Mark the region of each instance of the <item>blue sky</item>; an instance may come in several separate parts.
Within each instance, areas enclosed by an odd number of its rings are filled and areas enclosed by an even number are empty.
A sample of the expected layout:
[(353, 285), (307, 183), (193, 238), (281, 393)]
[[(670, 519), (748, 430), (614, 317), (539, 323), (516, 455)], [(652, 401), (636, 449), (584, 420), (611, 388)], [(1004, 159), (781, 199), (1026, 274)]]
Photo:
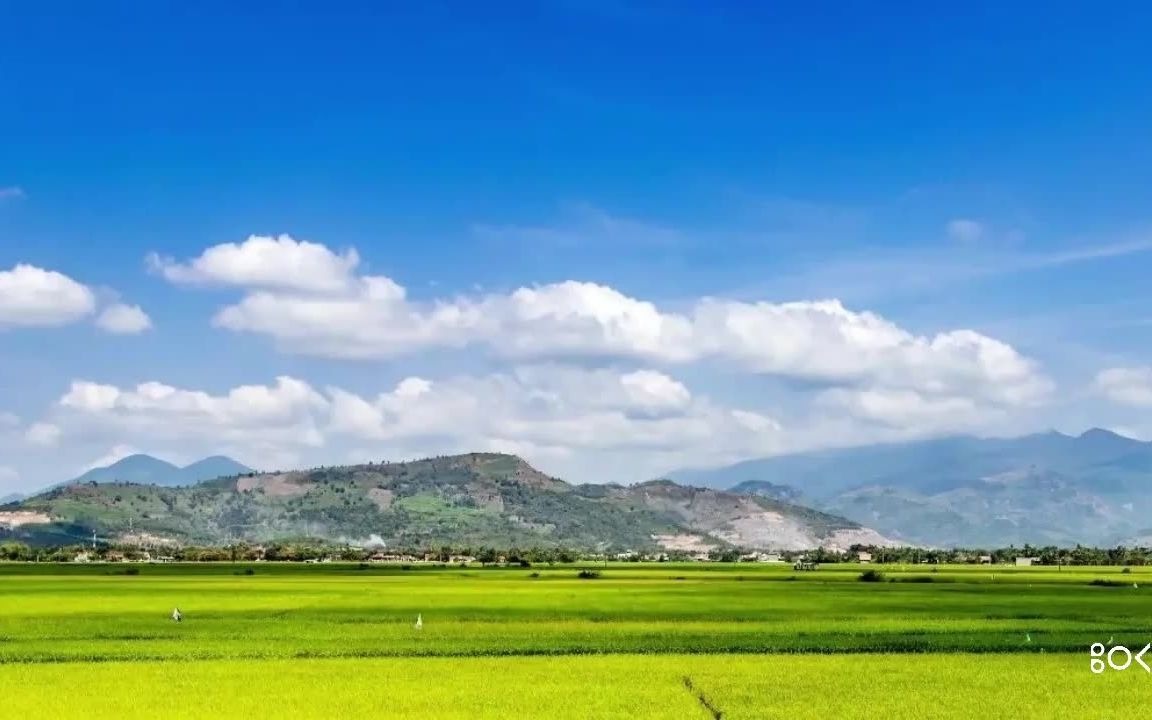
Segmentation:
[(460, 449), (509, 449), (572, 479), (633, 481), (676, 467), (819, 447), (957, 432), (1001, 434), (1102, 425), (1152, 437), (1147, 272), (1152, 251), (1152, 68), (1145, 38), (1152, 11), (1141, 4), (1027, 6), (998, 3), (879, 12), (874, 5), (801, 3), (756, 9), (745, 3), (553, 2), (484, 5), (444, 2), (385, 9), (371, 3), (285, 4), (272, 11), (238, 9), (234, 3), (39, 3), (6, 9), (0, 36), (0, 454), (0, 492), (63, 480), (96, 461), (139, 449), (182, 462), (220, 451), (261, 467), (400, 457)]

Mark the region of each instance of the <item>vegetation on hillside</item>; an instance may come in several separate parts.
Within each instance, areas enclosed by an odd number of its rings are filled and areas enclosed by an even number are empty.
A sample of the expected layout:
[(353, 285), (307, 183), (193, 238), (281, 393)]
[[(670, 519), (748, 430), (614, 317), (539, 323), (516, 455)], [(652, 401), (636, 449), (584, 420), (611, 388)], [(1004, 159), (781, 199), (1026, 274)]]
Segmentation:
[(240, 541), (264, 542), (296, 535), (353, 543), (376, 540), (392, 547), (487, 546), (506, 547), (653, 549), (658, 536), (691, 536), (714, 548), (742, 544), (731, 523), (760, 514), (773, 514), (787, 520), (794, 535), (818, 539), (840, 530), (858, 530), (858, 525), (839, 517), (772, 499), (683, 487), (664, 480), (631, 487), (572, 485), (538, 472), (516, 456), (478, 453), (408, 462), (317, 468), (313, 470), (236, 475), (183, 488), (121, 483), (89, 483), (64, 486), (21, 502), (16, 509), (42, 513), (54, 519), (54, 525), (24, 525), (9, 534), (32, 544), (59, 544), (62, 536), (82, 540), (93, 532), (103, 539), (152, 542), (161, 539), (220, 545)]

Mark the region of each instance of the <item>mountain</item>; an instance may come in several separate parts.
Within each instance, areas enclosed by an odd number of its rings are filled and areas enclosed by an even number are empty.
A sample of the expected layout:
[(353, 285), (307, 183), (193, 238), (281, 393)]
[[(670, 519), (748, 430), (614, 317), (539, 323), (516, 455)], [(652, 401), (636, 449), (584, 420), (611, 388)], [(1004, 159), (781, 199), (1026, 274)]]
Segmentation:
[(134, 454), (105, 467), (93, 468), (66, 484), (101, 483), (127, 483), (146, 484), (170, 487), (191, 485), (215, 478), (250, 473), (251, 469), (229, 458), (221, 456), (209, 457), (182, 468), (168, 462), (143, 454)]
[(1051, 432), (1006, 439), (951, 437), (908, 443), (841, 449), (754, 460), (720, 468), (671, 473), (674, 480), (753, 493), (760, 486), (788, 486), (800, 493), (791, 499), (864, 523), (887, 535), (922, 544), (984, 546), (1016, 544), (1110, 544), (1136, 534), (1148, 524), (1141, 519), (1152, 507), (1152, 444), (1094, 428), (1077, 437)]
[(169, 481), (179, 475), (180, 468), (168, 462), (143, 454), (135, 454), (123, 458), (107, 466), (92, 468), (68, 483), (92, 483), (125, 482), (147, 484), (174, 484)]
[(193, 485), (204, 481), (222, 477), (241, 475), (253, 472), (252, 469), (226, 456), (212, 456), (198, 461), (179, 469), (178, 476), (178, 482), (171, 483), (177, 485)]
[(40, 532), (56, 524), (127, 541), (147, 538), (216, 543), (237, 539), (259, 541), (306, 536), (353, 542), (378, 536), (391, 546), (554, 546), (592, 548), (645, 549), (661, 547), (690, 550), (730, 546), (771, 549), (807, 549), (819, 546), (846, 547), (854, 543), (888, 544), (888, 538), (844, 518), (781, 501), (704, 488), (685, 487), (663, 479), (628, 487), (617, 485), (572, 485), (541, 473), (516, 456), (476, 453), (408, 462), (319, 468), (312, 470), (224, 477), (181, 488), (129, 483), (69, 484), (25, 500), (9, 513), (26, 531), (33, 516)]
[(770, 482), (757, 480), (746, 480), (730, 487), (730, 492), (748, 495), (753, 495), (790, 503), (802, 503), (803, 493), (797, 489), (787, 485), (778, 485)]
[(25, 496), (18, 493), (14, 493), (4, 496), (0, 496), (0, 505), (4, 505), (22, 500)]

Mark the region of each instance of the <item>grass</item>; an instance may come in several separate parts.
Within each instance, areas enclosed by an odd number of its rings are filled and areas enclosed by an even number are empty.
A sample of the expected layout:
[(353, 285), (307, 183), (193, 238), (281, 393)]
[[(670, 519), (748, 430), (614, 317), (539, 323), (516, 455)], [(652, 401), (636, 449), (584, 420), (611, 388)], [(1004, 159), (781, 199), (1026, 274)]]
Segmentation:
[[(1143, 588), (1152, 572), (1139, 567), (1122, 576), (1119, 568), (942, 568), (926, 583), (923, 567), (884, 566), (885, 582), (860, 583), (860, 566), (831, 567), (800, 574), (779, 566), (635, 564), (504, 569), (262, 564), (139, 566), (139, 576), (118, 574), (124, 566), (0, 565), (0, 681), (9, 715), (19, 717), (39, 701), (42, 717), (75, 716), (80, 702), (85, 717), (266, 717), (290, 719), (388, 712), (397, 717), (709, 717), (709, 703), (725, 717), (1022, 717), (1060, 695), (1065, 717), (1103, 717), (1129, 699), (1144, 672), (1092, 676), (1086, 657), (1089, 644), (1109, 640), (1136, 648), (1152, 639), (1152, 595)], [(183, 709), (172, 685), (207, 704)], [(594, 583), (578, 578), (580, 569), (600, 572)], [(186, 614), (180, 625), (168, 619), (174, 605)], [(1002, 704), (984, 706), (985, 692)], [(1101, 706), (1089, 714), (1085, 697)], [(419, 612), (424, 629), (411, 627)], [(73, 702), (68, 712), (51, 704)]]
[(779, 656), (649, 656), (369, 659), (112, 663), (90, 666), (60, 665), (15, 665), (0, 667), (7, 717), (84, 717), (90, 720), (129, 720), (222, 718), (319, 720), (340, 717), (415, 718), (502, 720), (507, 718), (699, 720), (774, 718), (801, 720), (891, 718), (895, 720), (1054, 717), (1099, 718), (1131, 718), (1146, 700), (1148, 678), (1134, 673), (1091, 674), (1081, 656), (982, 656), (948, 655)]

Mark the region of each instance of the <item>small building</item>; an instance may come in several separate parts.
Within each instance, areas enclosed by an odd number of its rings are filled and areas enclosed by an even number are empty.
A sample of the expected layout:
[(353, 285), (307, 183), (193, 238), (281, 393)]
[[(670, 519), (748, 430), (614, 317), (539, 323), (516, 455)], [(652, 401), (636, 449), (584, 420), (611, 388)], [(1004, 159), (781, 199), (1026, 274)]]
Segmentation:
[(857, 553), (857, 558), (859, 563), (872, 563), (872, 553), (862, 551)]
[(73, 562), (78, 563), (86, 563), (90, 562), (91, 558), (88, 552), (79, 552), (73, 557)]
[(993, 559), (991, 555), (980, 555), (978, 559), (979, 564), (993, 564)]
[(811, 561), (806, 559), (799, 559), (794, 565), (794, 570), (803, 571), (813, 571), (817, 569), (817, 563)]
[(753, 552), (741, 556), (739, 561), (744, 562), (777, 563), (782, 562), (782, 557), (777, 553), (757, 552)]
[(1029, 567), (1034, 564), (1039, 562), (1039, 558), (1035, 557), (1015, 557), (1015, 565), (1019, 567)]

